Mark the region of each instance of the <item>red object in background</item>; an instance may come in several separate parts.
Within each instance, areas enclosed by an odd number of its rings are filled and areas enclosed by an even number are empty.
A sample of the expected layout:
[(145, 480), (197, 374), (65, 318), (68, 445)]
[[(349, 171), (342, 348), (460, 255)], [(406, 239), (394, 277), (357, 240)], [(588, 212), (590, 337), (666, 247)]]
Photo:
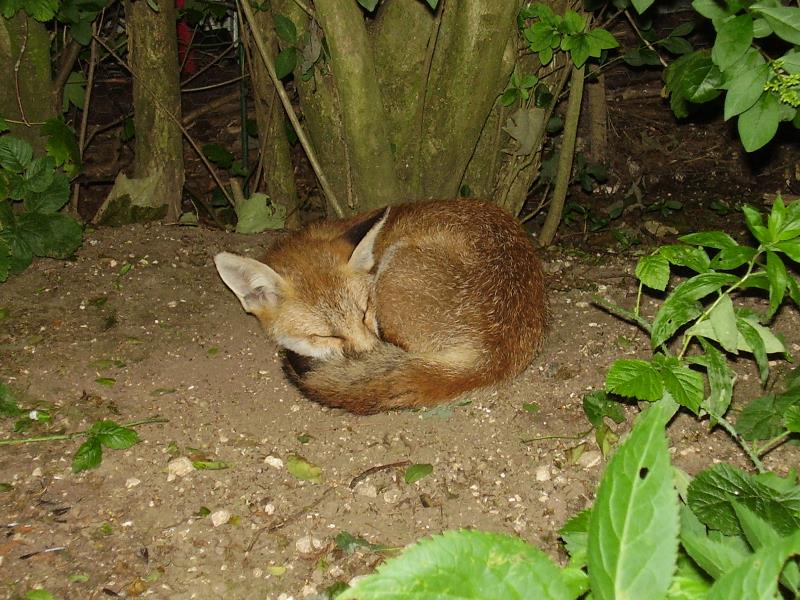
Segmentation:
[[(197, 65), (191, 53), (190, 45), (192, 38), (192, 32), (186, 20), (182, 18), (177, 24), (177, 31), (179, 59), (183, 67), (181, 72), (191, 75), (197, 71)], [(185, 4), (185, 0), (175, 0), (176, 7), (180, 10), (184, 8)]]

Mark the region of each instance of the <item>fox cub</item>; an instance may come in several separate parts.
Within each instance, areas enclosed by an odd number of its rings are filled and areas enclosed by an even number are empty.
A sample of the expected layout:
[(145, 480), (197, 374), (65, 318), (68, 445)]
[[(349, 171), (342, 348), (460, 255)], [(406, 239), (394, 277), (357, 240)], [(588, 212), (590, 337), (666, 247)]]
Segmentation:
[(362, 414), (394, 409), (436, 405), (467, 392), (517, 375), (530, 363), (539, 347), (548, 318), (542, 269), (530, 239), (511, 216), (495, 205), (470, 199), (422, 202), (390, 207), (345, 220), (320, 222), (279, 241), (267, 253), (263, 262), (224, 252), (214, 258), (220, 276), (240, 300), (245, 310), (255, 315), (277, 343), (287, 350), (287, 374), (307, 396), (324, 404)]

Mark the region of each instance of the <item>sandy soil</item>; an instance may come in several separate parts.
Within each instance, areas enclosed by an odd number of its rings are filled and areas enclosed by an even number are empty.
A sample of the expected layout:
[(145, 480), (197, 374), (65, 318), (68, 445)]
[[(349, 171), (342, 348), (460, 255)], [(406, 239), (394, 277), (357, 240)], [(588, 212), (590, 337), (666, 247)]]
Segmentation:
[[(505, 389), (475, 395), (468, 404), (425, 412), (402, 412), (363, 417), (326, 409), (303, 398), (284, 381), (277, 351), (218, 278), (210, 257), (221, 249), (258, 254), (270, 236), (245, 237), (208, 230), (151, 225), (89, 232), (75, 262), (37, 261), (29, 270), (0, 287), (0, 304), (9, 314), (0, 324), (0, 379), (17, 389), (23, 406), (49, 406), (54, 412), (50, 432), (81, 431), (100, 418), (125, 422), (160, 415), (169, 422), (138, 428), (143, 442), (127, 450), (107, 451), (100, 468), (75, 475), (69, 465), (80, 440), (0, 447), (0, 518), (0, 598), (20, 598), (39, 585), (63, 600), (139, 596), (173, 599), (322, 598), (331, 586), (372, 570), (388, 553), (377, 548), (335, 542), (342, 532), (394, 549), (446, 529), (474, 527), (518, 535), (561, 559), (556, 532), (571, 514), (589, 505), (604, 463), (580, 406), (583, 394), (601, 386), (606, 368), (617, 357), (649, 354), (644, 335), (591, 305), (591, 295), (598, 292), (630, 307), (635, 299), (634, 256), (611, 253), (571, 255), (556, 251), (544, 255), (554, 319), (545, 349), (523, 377)], [(747, 466), (727, 438), (682, 415), (670, 427), (675, 463), (692, 473), (720, 459)], [(167, 464), (179, 457), (227, 462), (227, 470), (194, 470), (169, 481)], [(286, 460), (297, 454), (321, 469), (321, 482), (301, 481), (289, 473)], [(782, 311), (776, 324), (797, 354), (800, 325), (796, 309)], [(748, 361), (741, 361), (738, 393), (744, 398), (758, 393), (756, 377)], [(767, 458), (767, 464), (782, 473), (798, 459), (797, 448), (783, 448)], [(433, 464), (432, 474), (411, 485), (404, 482), (404, 462)], [(3, 437), (15, 437), (12, 420), (0, 421)], [(113, 386), (97, 383), (98, 378), (114, 379)], [(539, 412), (524, 409), (534, 402)]]

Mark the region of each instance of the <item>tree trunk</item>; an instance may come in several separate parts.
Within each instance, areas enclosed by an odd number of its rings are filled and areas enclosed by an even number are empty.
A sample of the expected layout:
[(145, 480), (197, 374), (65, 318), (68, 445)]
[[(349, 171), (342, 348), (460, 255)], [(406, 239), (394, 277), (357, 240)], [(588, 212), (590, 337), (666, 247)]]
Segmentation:
[[(129, 187), (126, 194), (132, 203), (144, 210), (138, 211), (141, 217), (157, 218), (161, 212), (168, 222), (176, 222), (181, 213), (181, 197), (184, 178), (182, 135), (180, 127), (181, 113), (175, 7), (173, 2), (159, 2), (159, 12), (152, 11), (147, 2), (126, 0), (125, 4), (129, 49), (129, 62), (133, 75), (133, 89), (135, 145), (134, 178), (143, 181), (142, 189), (156, 192), (149, 199), (146, 193), (131, 195)], [(155, 209), (151, 213), (146, 208)]]
[(38, 152), (44, 149), (45, 141), (40, 135), (41, 124), (56, 115), (55, 108), (52, 104), (52, 87), (50, 67), (50, 43), (49, 34), (44, 24), (35, 20), (24, 11), (20, 11), (10, 19), (0, 18), (0, 71), (3, 75), (3, 83), (0, 87), (0, 113), (9, 123), (11, 133), (28, 141)]
[[(258, 126), (260, 152), (259, 157), (260, 177), (267, 194), (273, 203), (281, 205), (286, 209), (286, 227), (294, 229), (300, 226), (299, 203), (295, 183), (290, 150), (285, 127), (286, 117), (272, 81), (249, 31), (245, 28), (243, 32), (243, 39), (246, 45), (254, 99), (255, 113)], [(254, 14), (261, 34), (265, 35), (267, 46), (273, 53), (273, 62), (278, 42), (271, 26), (271, 12), (259, 11)]]

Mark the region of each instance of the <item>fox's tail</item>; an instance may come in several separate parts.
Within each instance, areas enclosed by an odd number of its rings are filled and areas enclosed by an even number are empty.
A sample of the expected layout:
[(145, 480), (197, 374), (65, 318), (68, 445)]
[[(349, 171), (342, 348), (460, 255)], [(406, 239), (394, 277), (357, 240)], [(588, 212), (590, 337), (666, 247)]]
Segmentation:
[(285, 370), (292, 381), (308, 397), (325, 405), (345, 409), (356, 414), (370, 414), (393, 409), (413, 408), (435, 405), (455, 398), (467, 391), (490, 383), (475, 364), (468, 365), (447, 359), (447, 353), (419, 355), (407, 352), (396, 346), (383, 342), (371, 350), (359, 355), (324, 361), (309, 359), (290, 352), (286, 356)]

